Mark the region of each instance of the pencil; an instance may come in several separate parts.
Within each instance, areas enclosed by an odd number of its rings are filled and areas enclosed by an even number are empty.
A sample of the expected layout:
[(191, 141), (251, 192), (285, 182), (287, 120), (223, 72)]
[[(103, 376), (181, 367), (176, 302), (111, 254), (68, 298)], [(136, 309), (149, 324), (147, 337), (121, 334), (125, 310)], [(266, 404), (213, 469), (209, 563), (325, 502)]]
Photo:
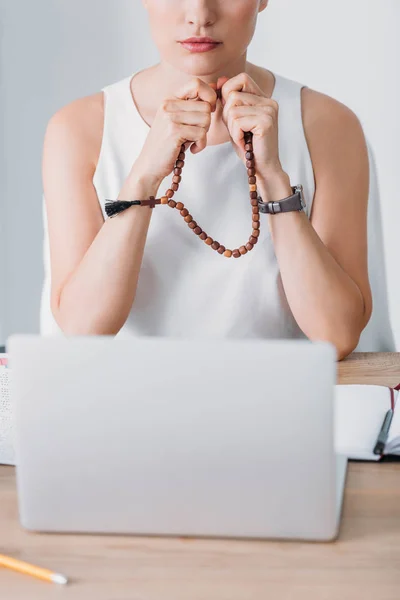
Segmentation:
[(46, 581), (61, 584), (66, 584), (68, 580), (64, 575), (53, 572), (47, 569), (42, 568), (17, 559), (0, 554), (0, 566), (9, 568), (19, 572), (33, 576)]

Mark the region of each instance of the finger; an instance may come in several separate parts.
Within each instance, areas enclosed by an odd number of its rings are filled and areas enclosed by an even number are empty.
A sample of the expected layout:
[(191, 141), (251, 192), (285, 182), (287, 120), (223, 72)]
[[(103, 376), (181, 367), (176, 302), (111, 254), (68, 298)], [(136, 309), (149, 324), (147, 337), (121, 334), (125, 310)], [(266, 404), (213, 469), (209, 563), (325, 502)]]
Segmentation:
[(222, 87), (222, 96), (223, 104), (225, 104), (231, 92), (234, 91), (246, 92), (260, 96), (265, 96), (261, 89), (248, 74), (243, 72), (225, 82)]
[(209, 103), (213, 112), (216, 108), (216, 104), (217, 96), (216, 91), (208, 84), (204, 82), (199, 78), (193, 78), (182, 86), (176, 96), (179, 99), (187, 100), (190, 99), (196, 100), (198, 99)]

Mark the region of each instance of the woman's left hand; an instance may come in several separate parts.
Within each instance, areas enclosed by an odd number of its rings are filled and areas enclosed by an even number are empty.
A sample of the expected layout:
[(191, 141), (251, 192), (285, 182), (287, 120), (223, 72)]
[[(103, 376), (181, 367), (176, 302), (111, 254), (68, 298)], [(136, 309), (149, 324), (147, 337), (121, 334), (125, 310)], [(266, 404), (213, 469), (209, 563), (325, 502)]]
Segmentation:
[(279, 157), (278, 142), (278, 113), (279, 105), (274, 99), (268, 98), (250, 76), (244, 72), (232, 78), (220, 77), (217, 83), (217, 89), (221, 88), (221, 99), (223, 107), (222, 119), (227, 127), (239, 157), (246, 164), (245, 151), (244, 132), (252, 131), (253, 135), (252, 141), (255, 160), (256, 175), (264, 178), (271, 174), (281, 173), (282, 169)]

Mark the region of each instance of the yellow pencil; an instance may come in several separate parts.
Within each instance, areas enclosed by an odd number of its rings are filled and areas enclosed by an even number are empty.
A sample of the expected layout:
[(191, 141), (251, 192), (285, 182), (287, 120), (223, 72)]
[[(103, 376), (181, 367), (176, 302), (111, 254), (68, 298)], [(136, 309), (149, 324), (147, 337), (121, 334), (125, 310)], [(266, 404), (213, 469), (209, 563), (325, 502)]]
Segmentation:
[(50, 571), (50, 570), (38, 567), (29, 563), (3, 555), (0, 555), (0, 566), (9, 568), (22, 573), (28, 574), (43, 580), (60, 584), (66, 584), (68, 580), (66, 576), (56, 573)]

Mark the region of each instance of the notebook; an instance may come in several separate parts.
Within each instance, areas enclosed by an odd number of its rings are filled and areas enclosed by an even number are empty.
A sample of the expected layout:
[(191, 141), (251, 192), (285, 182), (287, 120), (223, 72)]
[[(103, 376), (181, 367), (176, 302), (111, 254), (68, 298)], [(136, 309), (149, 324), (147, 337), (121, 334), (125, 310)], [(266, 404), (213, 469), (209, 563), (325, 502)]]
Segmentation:
[[(342, 453), (350, 459), (359, 460), (378, 461), (385, 455), (400, 455), (400, 414), (399, 389), (400, 385), (395, 388), (390, 388), (386, 386), (365, 384), (335, 385), (335, 444), (337, 452)], [(390, 409), (393, 409), (391, 420), (386, 443), (380, 454), (374, 454), (374, 449), (384, 421)]]
[(12, 413), (9, 390), (10, 390), (10, 380), (11, 372), (7, 365), (8, 365), (8, 359), (7, 354), (0, 353), (0, 464), (13, 465), (15, 464), (15, 460), (13, 440)]

